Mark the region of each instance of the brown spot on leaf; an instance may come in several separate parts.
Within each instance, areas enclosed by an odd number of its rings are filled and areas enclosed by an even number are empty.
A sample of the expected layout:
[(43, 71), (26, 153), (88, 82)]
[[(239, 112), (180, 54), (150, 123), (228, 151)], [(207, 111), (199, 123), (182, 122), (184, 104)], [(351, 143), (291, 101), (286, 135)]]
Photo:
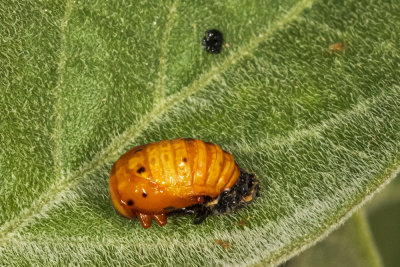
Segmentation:
[(329, 47), (329, 50), (333, 52), (343, 52), (345, 48), (345, 44), (342, 42), (338, 42), (333, 44), (332, 43)]
[(214, 240), (217, 244), (221, 246), (226, 250), (232, 249), (231, 248), (231, 244), (227, 242), (217, 239), (214, 239)]
[(183, 162), (187, 162), (187, 158), (185, 156), (183, 159)]
[(247, 226), (247, 222), (249, 221), (251, 217), (249, 215), (247, 218), (243, 218), (238, 222), (237, 223), (238, 226), (242, 226), (243, 227)]

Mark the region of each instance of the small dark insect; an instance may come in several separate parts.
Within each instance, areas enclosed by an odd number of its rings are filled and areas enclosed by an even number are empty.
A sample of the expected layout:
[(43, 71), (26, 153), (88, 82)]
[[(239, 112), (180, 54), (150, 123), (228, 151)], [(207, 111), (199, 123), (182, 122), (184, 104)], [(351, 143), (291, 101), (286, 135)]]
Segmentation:
[(213, 29), (205, 32), (205, 35), (202, 41), (203, 46), (204, 46), (206, 51), (210, 53), (216, 54), (221, 52), (222, 45), (223, 41), (223, 36), (221, 32), (215, 29)]

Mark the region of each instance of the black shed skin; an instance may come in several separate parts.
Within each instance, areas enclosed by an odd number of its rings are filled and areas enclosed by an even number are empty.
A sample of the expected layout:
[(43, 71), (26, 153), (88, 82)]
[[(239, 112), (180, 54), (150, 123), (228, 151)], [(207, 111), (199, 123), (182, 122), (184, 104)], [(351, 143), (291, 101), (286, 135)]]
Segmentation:
[(244, 207), (248, 205), (254, 201), (259, 195), (259, 181), (256, 179), (254, 174), (251, 174), (244, 170), (240, 168), (240, 175), (235, 185), (229, 190), (223, 191), (217, 198), (205, 197), (205, 202), (202, 204), (198, 204), (194, 205), (175, 211), (175, 213), (179, 213), (183, 212), (188, 213), (195, 213), (196, 215), (194, 220), (194, 224), (198, 224), (205, 220), (209, 215), (214, 214), (220, 214), (229, 213)]

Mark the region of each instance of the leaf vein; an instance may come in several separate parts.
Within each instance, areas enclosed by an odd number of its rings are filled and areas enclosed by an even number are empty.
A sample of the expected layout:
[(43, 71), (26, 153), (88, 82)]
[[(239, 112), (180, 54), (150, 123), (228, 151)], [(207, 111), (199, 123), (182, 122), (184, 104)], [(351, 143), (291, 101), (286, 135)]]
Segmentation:
[(54, 149), (52, 154), (53, 158), (54, 170), (55, 177), (59, 176), (62, 180), (63, 176), (63, 164), (62, 141), (62, 123), (63, 119), (62, 104), (62, 87), (64, 83), (64, 79), (63, 75), (65, 70), (66, 62), (67, 58), (66, 53), (67, 41), (66, 34), (68, 25), (68, 21), (72, 10), (72, 5), (71, 1), (67, 1), (66, 3), (64, 16), (61, 21), (60, 26), (60, 51), (59, 62), (57, 68), (57, 82), (54, 91), (55, 104), (54, 109), (54, 115), (55, 119), (54, 126), (54, 130), (52, 135), (52, 139), (54, 143)]
[[(255, 152), (269, 149), (273, 146), (287, 146), (301, 141), (307, 138), (312, 138), (319, 137), (324, 131), (329, 129), (333, 126), (351, 119), (355, 116), (366, 113), (382, 101), (386, 100), (391, 100), (395, 101), (398, 95), (399, 97), (400, 87), (394, 86), (387, 90), (383, 90), (380, 94), (360, 101), (351, 108), (346, 109), (342, 112), (332, 115), (332, 117), (310, 126), (303, 128), (290, 130), (287, 135), (279, 135), (271, 138), (265, 137), (257, 139), (259, 142), (251, 144), (240, 143), (230, 147), (230, 151), (235, 151), (243, 153)], [(259, 140), (264, 140), (261, 143)]]
[[(67, 56), (66, 55), (66, 34), (68, 23), (72, 10), (72, 4), (70, 0), (66, 0), (64, 15), (60, 22), (60, 50), (59, 61), (57, 67), (57, 80), (53, 94), (55, 100), (54, 107), (54, 130), (51, 137), (54, 144), (52, 153), (53, 161), (53, 168), (55, 176), (60, 178), (57, 183), (64, 179), (62, 161), (63, 161), (61, 140), (62, 132), (62, 122), (63, 118), (62, 109), (62, 87), (64, 82), (63, 73), (65, 69)], [(25, 225), (25, 218), (32, 218), (39, 209), (42, 208), (41, 204), (44, 199), (43, 196), (47, 195), (49, 191), (52, 191), (53, 184), (47, 192), (43, 194), (35, 201), (33, 203), (29, 209), (25, 209), (17, 216), (4, 224), (0, 229), (0, 242), (7, 239), (8, 235), (12, 234), (18, 228)]]
[(173, 24), (177, 16), (177, 12), (178, 0), (175, 0), (169, 10), (168, 18), (162, 38), (161, 47), (161, 53), (159, 63), (159, 67), (158, 78), (157, 82), (155, 86), (154, 99), (154, 104), (156, 105), (162, 101), (165, 93), (164, 91), (166, 75), (167, 59), (168, 47), (168, 43)]

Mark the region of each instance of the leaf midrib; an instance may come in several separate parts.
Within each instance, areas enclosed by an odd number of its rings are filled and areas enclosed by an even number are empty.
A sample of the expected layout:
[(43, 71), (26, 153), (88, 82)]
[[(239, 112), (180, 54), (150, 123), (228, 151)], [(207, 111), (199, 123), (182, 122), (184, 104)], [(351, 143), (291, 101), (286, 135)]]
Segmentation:
[[(3, 245), (22, 229), (37, 218), (44, 214), (57, 204), (64, 202), (64, 195), (75, 185), (81, 181), (90, 174), (99, 169), (106, 164), (116, 159), (123, 151), (126, 146), (142, 134), (147, 128), (151, 124), (158, 121), (170, 108), (182, 102), (190, 96), (205, 88), (213, 80), (217, 78), (224, 72), (232, 66), (251, 54), (261, 43), (268, 40), (275, 32), (296, 19), (303, 10), (309, 7), (313, 4), (314, 0), (302, 0), (296, 4), (286, 13), (269, 26), (264, 32), (252, 38), (244, 45), (235, 52), (230, 54), (221, 64), (212, 67), (208, 72), (204, 73), (195, 81), (189, 86), (182, 88), (182, 90), (168, 97), (165, 101), (161, 101), (156, 104), (153, 110), (143, 116), (139, 121), (135, 123), (122, 134), (113, 139), (107, 147), (99, 152), (91, 161), (82, 164), (81, 168), (74, 172), (62, 175), (61, 162), (55, 163), (55, 169), (60, 175), (60, 179), (32, 203), (31, 207), (25, 209), (12, 219), (0, 227), (0, 246)], [(55, 125), (55, 135), (58, 139), (58, 143), (53, 154), (55, 159), (61, 157), (61, 125), (62, 117), (60, 113), (56, 118)], [(67, 0), (65, 16), (61, 22), (61, 40), (66, 40), (66, 30), (69, 17), (72, 11), (72, 2)], [(65, 61), (63, 64), (63, 52), (66, 60), (65, 50), (66, 42), (60, 53), (60, 62), (59, 67), (65, 67)], [(61, 88), (57, 95), (56, 103), (61, 103)], [(57, 84), (62, 85), (62, 72)], [(61, 109), (61, 104), (56, 104), (55, 109)]]

